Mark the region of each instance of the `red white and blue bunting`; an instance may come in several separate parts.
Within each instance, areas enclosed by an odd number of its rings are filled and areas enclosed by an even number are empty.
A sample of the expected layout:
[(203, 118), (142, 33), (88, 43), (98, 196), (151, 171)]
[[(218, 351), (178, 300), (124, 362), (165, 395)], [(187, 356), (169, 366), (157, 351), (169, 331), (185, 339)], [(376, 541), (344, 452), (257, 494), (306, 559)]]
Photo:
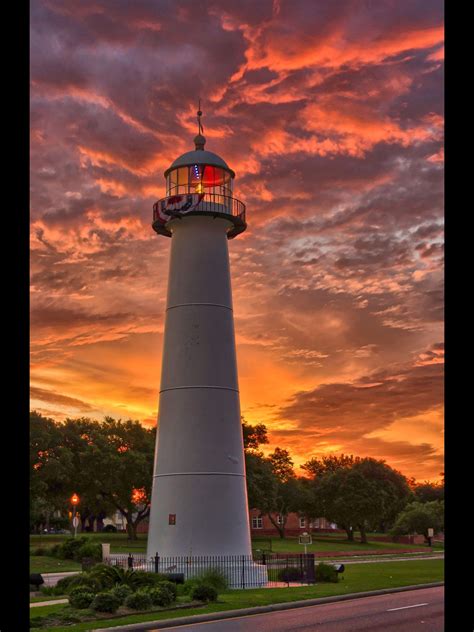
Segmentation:
[(204, 198), (204, 193), (199, 194), (193, 194), (177, 195), (166, 198), (159, 201), (157, 209), (157, 218), (162, 224), (166, 224), (170, 219), (172, 217), (178, 217), (188, 213), (195, 209)]

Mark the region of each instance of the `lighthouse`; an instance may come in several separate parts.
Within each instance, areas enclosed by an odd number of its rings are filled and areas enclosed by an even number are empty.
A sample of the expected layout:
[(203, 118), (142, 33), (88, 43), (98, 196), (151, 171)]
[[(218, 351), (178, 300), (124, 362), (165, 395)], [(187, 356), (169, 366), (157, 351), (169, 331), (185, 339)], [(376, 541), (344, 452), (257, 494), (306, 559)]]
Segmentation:
[(198, 114), (198, 134), (194, 140), (195, 148), (177, 158), (165, 172), (167, 195), (153, 206), (153, 227), (157, 234), (171, 239), (171, 245), (159, 405), (159, 412), (148, 537), (147, 556), (251, 556), (251, 548), (236, 356), (228, 243), (246, 229), (245, 205), (233, 195), (234, 172), (220, 156), (206, 149), (199, 109)]

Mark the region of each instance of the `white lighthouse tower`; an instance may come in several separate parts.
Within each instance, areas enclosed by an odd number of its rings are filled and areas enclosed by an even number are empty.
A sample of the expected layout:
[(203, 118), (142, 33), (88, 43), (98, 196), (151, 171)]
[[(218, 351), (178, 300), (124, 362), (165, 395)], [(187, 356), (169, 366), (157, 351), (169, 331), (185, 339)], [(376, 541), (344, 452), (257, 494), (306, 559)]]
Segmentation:
[(233, 197), (234, 173), (222, 158), (206, 149), (198, 111), (199, 133), (194, 139), (195, 149), (179, 156), (165, 172), (167, 197), (154, 204), (153, 228), (158, 234), (171, 238), (171, 249), (159, 407), (159, 416), (147, 550), (147, 556), (206, 556), (251, 555), (251, 547), (235, 345), (228, 242), (246, 229), (245, 204)]

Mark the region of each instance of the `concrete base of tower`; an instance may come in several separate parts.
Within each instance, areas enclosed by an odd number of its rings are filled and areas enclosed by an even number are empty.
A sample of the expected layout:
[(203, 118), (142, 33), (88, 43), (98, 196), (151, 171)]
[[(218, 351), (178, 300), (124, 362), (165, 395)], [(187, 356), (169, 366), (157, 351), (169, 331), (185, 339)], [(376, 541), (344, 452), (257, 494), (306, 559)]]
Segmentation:
[(247, 512), (242, 510), (242, 506), (246, 499), (245, 475), (211, 472), (184, 472), (155, 476), (152, 497), (152, 505), (155, 509), (150, 525), (148, 536), (147, 555), (149, 559), (157, 554), (161, 557), (180, 556), (251, 556), (251, 545)]

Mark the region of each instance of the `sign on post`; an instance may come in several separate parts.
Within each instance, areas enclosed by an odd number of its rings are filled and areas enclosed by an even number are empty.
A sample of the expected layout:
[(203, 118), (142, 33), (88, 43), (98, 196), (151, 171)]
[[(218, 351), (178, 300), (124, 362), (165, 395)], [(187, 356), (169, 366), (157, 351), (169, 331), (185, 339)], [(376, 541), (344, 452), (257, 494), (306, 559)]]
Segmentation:
[(299, 535), (299, 544), (305, 546), (305, 556), (307, 552), (307, 545), (311, 545), (312, 543), (312, 539), (311, 535), (306, 532), (305, 532)]
[(72, 523), (73, 523), (73, 527), (76, 528), (77, 528), (77, 527), (79, 523), (79, 518), (76, 516), (74, 516)]
[(428, 528), (427, 533), (428, 531), (428, 539), (429, 545), (431, 548), (432, 544), (432, 539), (434, 535), (434, 529), (432, 528)]
[(303, 532), (305, 533), (299, 535), (299, 542), (300, 544), (305, 545), (312, 544), (312, 539), (311, 535), (306, 532)]

